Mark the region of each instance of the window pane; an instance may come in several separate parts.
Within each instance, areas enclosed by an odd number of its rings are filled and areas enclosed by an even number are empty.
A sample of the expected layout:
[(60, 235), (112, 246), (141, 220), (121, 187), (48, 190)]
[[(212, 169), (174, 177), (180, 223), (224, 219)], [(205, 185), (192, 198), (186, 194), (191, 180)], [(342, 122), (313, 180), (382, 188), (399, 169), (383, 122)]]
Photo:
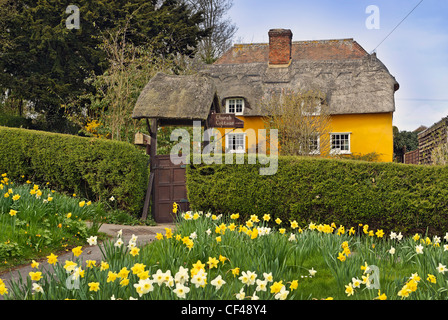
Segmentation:
[(349, 152), (350, 150), (350, 140), (349, 134), (332, 134), (331, 137), (331, 149), (337, 151), (345, 151)]
[(238, 99), (237, 101), (236, 99), (236, 111), (237, 113), (241, 113), (243, 110), (243, 103), (242, 99)]
[(245, 150), (245, 135), (243, 134), (230, 134), (228, 138), (228, 146), (227, 146), (229, 150), (237, 150), (241, 151)]

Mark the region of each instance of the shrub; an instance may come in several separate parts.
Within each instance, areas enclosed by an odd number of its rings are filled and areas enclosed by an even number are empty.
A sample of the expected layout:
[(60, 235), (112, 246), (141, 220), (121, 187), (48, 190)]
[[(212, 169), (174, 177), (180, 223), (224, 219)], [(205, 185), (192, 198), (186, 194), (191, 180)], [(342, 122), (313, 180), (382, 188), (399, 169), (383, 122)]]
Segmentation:
[(129, 143), (120, 142), (94, 138), (89, 138), (53, 133), (13, 128), (0, 127), (0, 172), (7, 172), (9, 177), (14, 178), (26, 177), (36, 183), (49, 183), (58, 190), (77, 194), (91, 200), (106, 200), (113, 195), (120, 207), (131, 212), (136, 212), (142, 208), (148, 179), (147, 155)]
[(373, 228), (377, 226), (387, 230), (394, 230), (403, 232), (438, 233), (447, 231), (448, 223), (448, 171), (447, 167), (406, 165), (394, 163), (380, 163), (359, 161), (293, 157), (279, 157), (277, 174), (270, 176), (259, 175), (260, 164), (246, 164), (220, 165), (190, 165), (187, 169), (187, 187), (190, 204), (193, 209), (221, 213), (239, 213), (244, 216), (270, 214), (274, 219), (278, 217), (283, 220), (296, 220), (302, 224), (310, 222), (328, 223), (332, 222), (357, 227), (360, 223), (369, 225)]

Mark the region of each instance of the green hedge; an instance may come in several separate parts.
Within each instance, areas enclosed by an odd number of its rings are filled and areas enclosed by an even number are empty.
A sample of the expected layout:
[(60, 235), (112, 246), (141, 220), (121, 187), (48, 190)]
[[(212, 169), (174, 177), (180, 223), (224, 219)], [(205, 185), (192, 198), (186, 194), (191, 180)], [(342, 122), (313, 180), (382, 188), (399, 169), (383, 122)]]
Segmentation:
[(148, 156), (134, 146), (128, 143), (92, 138), (14, 128), (0, 127), (0, 173), (7, 172), (10, 177), (19, 178), (23, 175), (34, 182), (43, 184), (49, 182), (51, 187), (61, 191), (71, 192), (92, 200), (107, 200), (113, 195), (120, 207), (131, 212), (137, 212), (142, 208), (148, 180)]
[(286, 221), (295, 219), (303, 226), (309, 222), (338, 224), (357, 227), (360, 223), (385, 230), (409, 233), (417, 232), (444, 235), (448, 230), (448, 169), (444, 167), (424, 166), (344, 160), (290, 157), (279, 157), (277, 174), (270, 176), (259, 175), (260, 164), (225, 165), (190, 165), (187, 170), (188, 197), (192, 208), (205, 211), (209, 210), (219, 213), (239, 213), (247, 218), (251, 213), (260, 216), (266, 213)]

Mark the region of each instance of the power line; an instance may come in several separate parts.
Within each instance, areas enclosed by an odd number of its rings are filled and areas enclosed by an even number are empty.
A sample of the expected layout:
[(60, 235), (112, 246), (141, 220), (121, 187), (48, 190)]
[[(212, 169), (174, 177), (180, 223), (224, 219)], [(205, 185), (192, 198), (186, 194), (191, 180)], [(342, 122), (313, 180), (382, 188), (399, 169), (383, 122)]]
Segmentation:
[(394, 100), (411, 101), (419, 101), (436, 102), (448, 102), (448, 99), (435, 99), (417, 98), (397, 98)]
[(404, 17), (390, 33), (370, 52), (372, 53), (390, 36), (401, 24), (419, 5), (424, 1), (422, 0)]

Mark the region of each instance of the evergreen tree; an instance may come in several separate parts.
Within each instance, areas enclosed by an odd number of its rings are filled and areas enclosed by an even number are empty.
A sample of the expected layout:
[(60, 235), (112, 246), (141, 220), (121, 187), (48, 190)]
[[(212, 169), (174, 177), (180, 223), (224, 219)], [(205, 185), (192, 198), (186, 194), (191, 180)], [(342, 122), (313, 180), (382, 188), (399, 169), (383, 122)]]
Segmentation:
[(192, 55), (198, 42), (210, 32), (199, 28), (202, 17), (200, 13), (193, 14), (186, 5), (180, 4), (175, 0), (166, 0), (162, 2), (157, 0), (119, 0), (115, 1), (99, 0), (77, 0), (80, 20), (79, 29), (68, 29), (65, 24), (71, 13), (66, 13), (67, 1), (61, 0), (0, 0), (0, 40), (0, 67), (3, 72), (0, 76), (0, 88), (2, 92), (9, 91), (9, 97), (31, 102), (36, 111), (44, 113), (49, 124), (59, 124), (65, 110), (61, 106), (67, 105), (78, 97), (94, 90), (90, 83), (84, 81), (90, 76), (104, 73), (108, 67), (108, 61), (100, 46), (104, 34), (127, 25), (127, 41), (137, 46), (151, 42), (155, 52), (165, 57), (175, 54)]

